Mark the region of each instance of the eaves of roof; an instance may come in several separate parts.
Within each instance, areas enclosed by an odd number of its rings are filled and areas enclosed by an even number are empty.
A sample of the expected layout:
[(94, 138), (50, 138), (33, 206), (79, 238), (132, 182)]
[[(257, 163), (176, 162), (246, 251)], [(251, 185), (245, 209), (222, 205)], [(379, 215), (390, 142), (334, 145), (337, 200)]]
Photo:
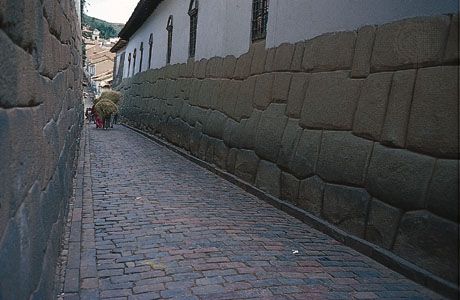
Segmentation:
[(139, 29), (146, 20), (163, 0), (140, 0), (137, 5), (128, 21), (120, 32), (118, 36), (122, 39), (128, 41), (131, 36)]
[(128, 43), (127, 40), (121, 39), (119, 39), (115, 45), (110, 49), (110, 52), (115, 53), (124, 48), (127, 44)]

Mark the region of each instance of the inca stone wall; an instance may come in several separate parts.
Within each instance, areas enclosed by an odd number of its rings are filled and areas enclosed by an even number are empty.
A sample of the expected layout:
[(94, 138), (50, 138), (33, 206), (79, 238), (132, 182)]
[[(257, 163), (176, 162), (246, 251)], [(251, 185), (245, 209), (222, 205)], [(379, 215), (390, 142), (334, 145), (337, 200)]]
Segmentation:
[(458, 15), (408, 19), (376, 27), (368, 25), (355, 31), (326, 34), (307, 41), (266, 49), (262, 43), (252, 45), (250, 51), (240, 57), (219, 57), (147, 71), (125, 80), (117, 87), (125, 94), (121, 109), (125, 122), (145, 131), (160, 135), (194, 155), (231, 173), (276, 197), (286, 200), (356, 236), (367, 240), (451, 282), (458, 280), (458, 96)]
[(81, 81), (81, 37), (74, 1), (70, 0), (47, 0), (39, 1), (17, 0), (0, 0), (0, 299), (54, 299), (53, 288), (56, 263), (59, 249), (61, 230), (68, 200), (71, 195), (75, 153), (82, 122)]

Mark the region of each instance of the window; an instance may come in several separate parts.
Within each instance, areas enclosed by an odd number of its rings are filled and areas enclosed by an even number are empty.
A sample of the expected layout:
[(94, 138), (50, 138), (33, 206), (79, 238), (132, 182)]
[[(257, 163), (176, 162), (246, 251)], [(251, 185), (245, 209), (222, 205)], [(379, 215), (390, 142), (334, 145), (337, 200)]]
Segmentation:
[(140, 57), (139, 68), (139, 72), (143, 71), (142, 70), (143, 56), (143, 42), (141, 42), (140, 47)]
[(149, 52), (148, 65), (148, 69), (152, 68), (151, 67), (152, 52), (153, 44), (153, 34), (150, 34), (149, 43)]
[(188, 13), (190, 17), (190, 26), (189, 47), (189, 55), (190, 59), (195, 57), (196, 43), (197, 28), (198, 14), (198, 0), (191, 0)]
[(127, 77), (129, 77), (131, 65), (131, 53), (129, 53), (128, 58), (128, 68)]
[(253, 0), (252, 23), (252, 41), (260, 40), (261, 39), (265, 39), (268, 19), (268, 10), (269, 0)]
[(172, 44), (173, 25), (173, 17), (171, 14), (168, 19), (167, 26), (166, 28), (168, 32), (167, 54), (166, 63), (169, 64), (170, 64), (171, 60)]
[(132, 76), (136, 75), (135, 74), (136, 58), (136, 54), (137, 50), (135, 49), (134, 49), (133, 54), (133, 65)]

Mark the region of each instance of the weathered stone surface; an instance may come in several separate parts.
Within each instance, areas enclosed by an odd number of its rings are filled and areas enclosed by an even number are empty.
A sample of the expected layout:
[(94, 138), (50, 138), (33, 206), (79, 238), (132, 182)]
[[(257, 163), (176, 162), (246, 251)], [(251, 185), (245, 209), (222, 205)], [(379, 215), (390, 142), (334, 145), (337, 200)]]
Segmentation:
[(400, 224), (393, 250), (396, 254), (445, 279), (456, 283), (458, 279), (458, 257), (459, 237), (458, 224), (438, 217), (426, 211), (422, 210), (407, 213), (403, 216)]
[(427, 206), (430, 211), (438, 215), (458, 223), (459, 219), (459, 162), (456, 160), (437, 160), (426, 199)]
[(305, 129), (302, 133), (295, 149), (295, 151), (289, 163), (289, 171), (293, 174), (298, 178), (303, 179), (310, 176), (314, 175), (319, 153), (321, 142), (321, 131), (315, 130), (309, 130)]
[(264, 71), (267, 52), (265, 48), (265, 40), (262, 41), (253, 43), (250, 50), (253, 54), (252, 62), (250, 72), (251, 75), (262, 74)]
[(353, 61), (351, 75), (354, 78), (364, 78), (368, 76), (370, 72), (370, 64), (373, 47), (375, 36), (375, 32), (376, 30), (374, 26), (364, 26), (358, 30), (356, 43), (354, 51)]
[(416, 72), (415, 70), (406, 70), (402, 71), (394, 72), (388, 103), (387, 110), (381, 136), (380, 139), (382, 143), (389, 145), (403, 148), (405, 145), (406, 134), (412, 100), (412, 95), (414, 87)]
[(196, 64), (193, 58), (189, 59), (188, 58), (186, 66), (184, 70), (183, 77), (184, 77), (188, 78), (193, 77), (194, 73), (195, 65)]
[(214, 148), (212, 161), (215, 165), (221, 169), (225, 169), (227, 164), (227, 158), (229, 150), (227, 146), (225, 145), (223, 141), (218, 140), (214, 145)]
[(206, 121), (204, 128), (204, 133), (212, 137), (220, 139), (223, 139), (223, 135), (227, 118), (224, 114), (218, 111), (213, 110), (210, 114)]
[(262, 112), (258, 110), (254, 110), (250, 118), (241, 120), (240, 124), (236, 127), (234, 132), (232, 136), (232, 146), (239, 147), (237, 148), (251, 149), (251, 150), (255, 149), (256, 140), (256, 136), (259, 122), (262, 114)]
[(197, 127), (193, 128), (192, 129), (190, 136), (190, 140), (189, 143), (190, 147), (190, 151), (193, 155), (198, 157), (200, 146), (200, 142), (202, 138), (202, 128), (201, 124), (198, 124)]
[(232, 147), (237, 147), (234, 145), (232, 145), (233, 141), (232, 136), (234, 134), (237, 127), (239, 123), (234, 120), (230, 118), (227, 118), (225, 124), (223, 134), (223, 140), (227, 146)]
[(236, 62), (237, 60), (234, 56), (230, 55), (225, 57), (222, 63), (222, 75), (223, 77), (228, 79), (232, 78), (235, 71)]
[(226, 165), (226, 170), (231, 173), (233, 174), (235, 170), (235, 168), (236, 158), (239, 150), (235, 148), (231, 148), (229, 151), (227, 158)]
[[(189, 95), (190, 104), (194, 105), (198, 105), (200, 102), (200, 91), (201, 85), (203, 81), (201, 80), (194, 79), (191, 81), (190, 90), (190, 97)], [(164, 98), (160, 96), (159, 98)]]
[(272, 93), (274, 77), (274, 74), (264, 74), (256, 77), (256, 82), (255, 86), (254, 99), (253, 103), (256, 108), (264, 110), (267, 108), (272, 101)]
[(349, 233), (362, 238), (364, 237), (365, 224), (368, 207), (370, 199), (370, 195), (364, 189), (335, 185), (327, 184), (324, 191), (323, 208), (322, 214), (326, 220)]
[(376, 199), (372, 199), (370, 206), (369, 213), (366, 230), (365, 239), (386, 249), (390, 250), (393, 244), (395, 238), (402, 212), (400, 209), (393, 207), (380, 201)]
[(233, 80), (226, 80), (222, 81), (219, 95), (218, 96), (220, 102), (221, 100), (221, 106), (219, 103), (217, 107), (222, 107), (222, 112), (226, 114), (226, 115), (230, 117), (235, 118), (235, 107), (237, 102), (240, 85), (241, 83), (237, 81)]
[(459, 158), (459, 131), (458, 127), (459, 123), (459, 81), (458, 83), (459, 70), (458, 66), (441, 66), (437, 67), (420, 69), (417, 74), (414, 95), (408, 129), (406, 146), (410, 149), (418, 152), (427, 153), (434, 156), (449, 158)]
[(322, 211), (324, 190), (325, 188), (325, 184), (320, 177), (316, 176), (312, 176), (312, 177), (305, 179), (300, 182), (298, 197), (298, 205), (302, 208), (311, 213), (317, 216), (320, 216)]
[(296, 204), (298, 203), (298, 198), (300, 181), (294, 176), (290, 174), (285, 172), (281, 172), (280, 187), (280, 199), (287, 201), (291, 203)]
[(444, 62), (447, 63), (458, 63), (459, 61), (459, 16), (460, 15), (456, 14), (451, 17), (451, 19), (450, 28), (447, 41), (444, 58)]
[(197, 123), (204, 125), (206, 122), (208, 111), (208, 110), (195, 106), (191, 106), (186, 116), (185, 121), (191, 126), (196, 126)]
[(258, 165), (258, 168), (255, 183), (256, 187), (262, 190), (275, 197), (280, 197), (280, 180), (281, 172), (279, 168), (273, 163), (263, 160), (261, 160)]
[(283, 134), (288, 118), (284, 114), (286, 108), (286, 104), (271, 104), (264, 112), (263, 110), (257, 129), (255, 148), (256, 152), (260, 157), (276, 163), (283, 135)]
[(379, 140), (384, 122), (388, 99), (393, 73), (377, 73), (371, 75), (366, 79), (362, 88), (358, 103), (357, 109), (355, 113), (353, 128), (353, 134), (374, 140)]
[(219, 87), (219, 82), (218, 80), (210, 79), (205, 79), (201, 82), (197, 105), (204, 108), (217, 108), (217, 98)]
[[(208, 151), (208, 143), (210, 139), (209, 137), (203, 134), (201, 137), (199, 144), (197, 156), (200, 159), (204, 161), (206, 161), (206, 155)], [(209, 154), (208, 155), (209, 157)]]
[(294, 44), (284, 43), (282, 44), (276, 48), (276, 51), (273, 63), (273, 69), (270, 71), (289, 71), (290, 69), (295, 48)]
[(312, 74), (309, 80), (309, 83), (301, 115), (300, 125), (309, 128), (333, 129), (350, 130), (352, 127), (353, 117), (356, 107), (360, 89), (361, 81), (348, 79), (349, 72), (340, 71), (338, 72), (320, 73)]
[(272, 96), (274, 102), (285, 102), (287, 101), (289, 92), (292, 74), (290, 73), (276, 73), (274, 77)]
[(209, 59), (206, 70), (206, 77), (208, 78), (212, 77), (213, 78), (218, 78), (222, 77), (222, 70), (223, 58), (219, 57), (213, 57)]
[(251, 69), (252, 57), (253, 53), (252, 52), (248, 52), (238, 57), (238, 58), (236, 62), (235, 71), (233, 77), (233, 78), (238, 79), (244, 79), (248, 77), (249, 77)]
[(301, 135), (303, 130), (298, 124), (298, 120), (294, 119), (289, 119), (284, 130), (283, 136), (281, 142), (281, 147), (279, 152), (277, 164), (282, 168), (289, 169), (289, 164), (295, 152), (296, 147)]
[(303, 73), (297, 73), (292, 76), (288, 97), (287, 106), (287, 110), (286, 112), (287, 116), (294, 118), (300, 118), (301, 112), (309, 82), (310, 75)]
[(330, 71), (350, 69), (352, 64), (354, 47), (356, 36), (356, 32), (338, 32), (321, 35), (305, 42), (305, 50), (302, 65), (304, 70), (309, 71)]
[(322, 139), (321, 150), (318, 161), (317, 168), (317, 174), (327, 181), (339, 183), (346, 183), (352, 185), (362, 185), (367, 165), (373, 146), (373, 142), (357, 137), (349, 132), (324, 131)]
[(410, 68), (428, 66), (440, 63), (444, 52), (444, 44), (447, 37), (450, 20), (448, 16), (441, 16), (437, 17), (420, 17), (398, 21), (377, 27), (371, 63), (371, 71), (378, 71), (393, 70), (403, 68)]
[(241, 118), (248, 118), (251, 114), (253, 110), (253, 104), (254, 92), (256, 81), (256, 77), (252, 76), (241, 83), (236, 106), (235, 109), (235, 114), (236, 120), (241, 120)]
[(207, 60), (203, 58), (204, 59), (202, 59), (194, 64), (194, 70), (193, 75), (195, 78), (202, 79), (206, 78), (206, 69), (208, 60)]
[(289, 68), (293, 71), (302, 71), (302, 62), (304, 54), (304, 49), (305, 43), (303, 42), (297, 42), (294, 46), (294, 52), (291, 64), (291, 68)]
[(245, 181), (250, 183), (254, 183), (255, 178), (257, 171), (259, 162), (259, 158), (254, 151), (248, 150), (238, 150), (234, 169), (235, 175)]
[(424, 208), (424, 194), (427, 189), (434, 165), (434, 159), (426, 156), (417, 154), (404, 150), (387, 148), (378, 144), (375, 144), (367, 175), (367, 186), (370, 193), (377, 198), (393, 206), (406, 210), (414, 210)]

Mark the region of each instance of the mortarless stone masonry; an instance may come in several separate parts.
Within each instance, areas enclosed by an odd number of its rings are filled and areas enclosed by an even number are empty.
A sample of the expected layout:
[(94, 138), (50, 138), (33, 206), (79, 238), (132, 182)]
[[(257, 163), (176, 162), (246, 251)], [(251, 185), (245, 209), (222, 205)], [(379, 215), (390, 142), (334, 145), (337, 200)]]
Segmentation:
[(117, 87), (124, 95), (121, 110), (124, 122), (148, 132), (156, 134), (273, 195), (289, 201), (348, 232), (378, 245), (452, 283), (458, 280), (458, 72), (458, 44), (457, 30), (458, 16), (445, 15), (404, 20), (376, 27), (367, 26), (352, 32), (329, 34), (293, 45), (283, 44), (277, 48), (263, 49), (260, 43), (254, 44), (248, 53), (238, 58), (229, 56), (146, 71), (124, 81)]
[(39, 1), (17, 0), (7, 0), (0, 3), (0, 229), (0, 299), (53, 299), (55, 269), (67, 204), (72, 192), (72, 180), (75, 163), (75, 155), (82, 123), (81, 58), (81, 38), (80, 27), (74, 1), (70, 0), (47, 0)]

